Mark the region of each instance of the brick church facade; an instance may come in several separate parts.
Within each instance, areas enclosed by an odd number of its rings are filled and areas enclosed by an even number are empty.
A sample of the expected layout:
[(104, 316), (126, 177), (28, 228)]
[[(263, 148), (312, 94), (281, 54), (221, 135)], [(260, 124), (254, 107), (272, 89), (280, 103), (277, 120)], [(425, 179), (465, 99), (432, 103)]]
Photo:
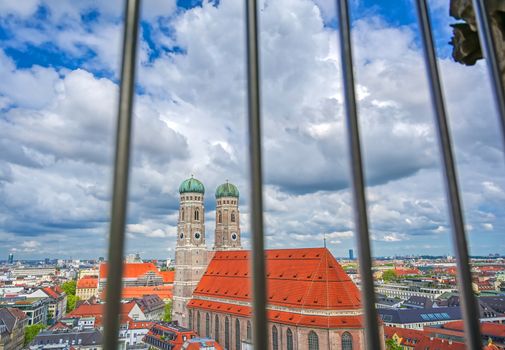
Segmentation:
[[(203, 203), (204, 187), (198, 180), (191, 178), (182, 183), (179, 189), (181, 197), (176, 255), (176, 269), (174, 289), (173, 319), (183, 326), (193, 330), (202, 337), (214, 338), (226, 349), (252, 349), (252, 310), (251, 279), (249, 261), (250, 252), (241, 248), (238, 203), (238, 191), (234, 185), (227, 183), (219, 186), (216, 192), (216, 237), (213, 250), (207, 251), (205, 244), (204, 213)], [(348, 350), (364, 349), (363, 312), (361, 308), (359, 291), (327, 248), (305, 248), (301, 249), (266, 250), (269, 350), (307, 350), (331, 349)]]

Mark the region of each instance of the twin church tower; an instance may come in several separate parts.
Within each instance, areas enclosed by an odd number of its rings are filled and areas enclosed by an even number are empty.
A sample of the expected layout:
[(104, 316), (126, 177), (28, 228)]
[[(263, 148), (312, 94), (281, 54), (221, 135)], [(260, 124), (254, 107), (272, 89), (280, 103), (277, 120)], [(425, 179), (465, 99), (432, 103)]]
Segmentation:
[(214, 245), (212, 250), (208, 250), (205, 241), (205, 222), (204, 199), (205, 189), (203, 183), (192, 177), (181, 183), (179, 188), (180, 198), (180, 205), (177, 229), (177, 240), (175, 252), (175, 277), (174, 281), (172, 319), (184, 327), (188, 327), (189, 323), (187, 304), (191, 299), (194, 291), (215, 251), (226, 250), (235, 250), (242, 249), (241, 242), (239, 207), (239, 192), (236, 186), (228, 182), (217, 187), (215, 195), (216, 199), (216, 216)]

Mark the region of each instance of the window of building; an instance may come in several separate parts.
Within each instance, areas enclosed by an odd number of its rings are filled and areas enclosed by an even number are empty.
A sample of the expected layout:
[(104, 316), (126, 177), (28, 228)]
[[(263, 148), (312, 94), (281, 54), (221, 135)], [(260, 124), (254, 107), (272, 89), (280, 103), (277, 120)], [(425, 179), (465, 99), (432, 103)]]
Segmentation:
[(342, 335), (342, 350), (352, 350), (353, 348), (352, 341), (352, 337), (350, 333), (346, 332), (345, 331)]
[(310, 331), (308, 337), (308, 349), (311, 350), (319, 350), (318, 336), (317, 335), (314, 331)]
[(241, 350), (241, 336), (240, 327), (240, 323), (239, 319), (236, 319), (235, 325), (236, 329), (235, 332), (236, 346), (236, 350)]
[(210, 316), (208, 312), (206, 315), (206, 322), (205, 326), (206, 328), (205, 335), (208, 339), (210, 336)]
[(247, 340), (251, 340), (252, 339), (252, 335), (251, 322), (249, 321), (247, 321), (247, 330), (246, 334), (247, 336)]
[(236, 212), (232, 211), (231, 216), (231, 222), (235, 222), (235, 213)]
[(229, 319), (227, 316), (225, 319), (225, 349), (230, 349), (230, 342), (229, 325)]
[(278, 332), (276, 326), (273, 326), (272, 329), (272, 346), (273, 350), (278, 350)]
[(199, 211), (200, 210), (196, 209), (194, 214), (194, 218), (197, 222), (199, 219)]
[(214, 333), (215, 333), (214, 335), (216, 342), (220, 343), (219, 342), (219, 320), (218, 315), (215, 315), (215, 328)]
[(220, 210), (218, 213), (218, 223), (222, 223), (222, 215)]
[(287, 350), (293, 350), (294, 346), (293, 345), (293, 336), (292, 332), (289, 327), (286, 334), (286, 336)]

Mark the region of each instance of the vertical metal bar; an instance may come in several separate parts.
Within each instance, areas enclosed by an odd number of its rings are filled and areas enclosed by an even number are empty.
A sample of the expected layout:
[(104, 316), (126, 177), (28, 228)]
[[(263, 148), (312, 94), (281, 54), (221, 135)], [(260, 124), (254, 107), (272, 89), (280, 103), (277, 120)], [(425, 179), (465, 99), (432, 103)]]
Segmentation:
[(253, 345), (255, 349), (267, 349), (268, 338), (267, 333), (266, 302), (266, 282), (263, 225), (262, 171), (261, 152), (260, 96), (258, 33), (257, 0), (246, 0), (246, 33), (248, 85), (248, 102), (250, 169), (251, 193), (251, 216), (252, 250), (253, 292)]
[(456, 170), (453, 155), (449, 128), (444, 103), (440, 78), (437, 64), (435, 48), (433, 42), (430, 20), (426, 0), (417, 0), (416, 2), (423, 45), (432, 101), (440, 146), (442, 153), (447, 195), (448, 199), (452, 224), (452, 230), (457, 259), (458, 283), (463, 314), (468, 349), (482, 349), (479, 324), (479, 314), (473, 292), (471, 271), (461, 203), (459, 193)]
[(120, 303), (122, 285), (123, 256), (127, 205), (131, 131), (136, 58), (140, 0), (127, 0), (125, 7), (125, 17), (119, 102), (116, 136), (116, 147), (113, 190), (108, 259), (108, 267), (105, 322), (104, 349), (118, 349), (118, 343)]
[(362, 161), (357, 107), (354, 83), (353, 64), (350, 27), (350, 20), (347, 0), (337, 0), (341, 59), (347, 127), (353, 188), (353, 198), (355, 222), (355, 228), (357, 233), (362, 300), (365, 316), (365, 326), (366, 348), (371, 349), (382, 349), (379, 333), (379, 327), (375, 304), (374, 284), (372, 270), (372, 260), (368, 224), (366, 199)]
[(502, 130), (502, 135), (505, 143), (505, 90), (504, 83), (501, 77), (501, 73), (496, 46), (493, 36), (490, 22), (488, 9), (484, 0), (473, 0), (473, 6), (478, 27), (478, 31), (483, 54), (487, 62), (488, 70), (494, 90), (495, 103), (499, 114)]

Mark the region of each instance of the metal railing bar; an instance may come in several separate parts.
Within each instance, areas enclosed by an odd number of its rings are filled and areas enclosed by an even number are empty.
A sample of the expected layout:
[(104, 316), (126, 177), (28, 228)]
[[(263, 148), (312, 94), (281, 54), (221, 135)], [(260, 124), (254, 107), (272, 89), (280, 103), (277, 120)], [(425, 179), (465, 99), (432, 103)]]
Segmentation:
[(366, 348), (373, 349), (383, 349), (379, 333), (379, 326), (375, 303), (374, 283), (372, 271), (372, 261), (368, 222), (363, 164), (361, 151), (358, 116), (353, 69), (353, 64), (349, 10), (347, 0), (337, 0), (341, 61), (343, 80), (345, 106), (350, 157), (350, 166), (351, 166), (355, 228), (357, 235), (361, 284), (362, 303), (365, 316), (365, 330)]
[(137, 44), (140, 0), (127, 0), (125, 6), (125, 17), (120, 88), (116, 136), (114, 176), (108, 257), (108, 265), (104, 343), (104, 349), (118, 349), (120, 302), (122, 287), (123, 260), (128, 193), (128, 182), (133, 104)]
[(468, 349), (482, 349), (479, 324), (479, 315), (475, 298), (473, 294), (469, 255), (457, 179), (449, 128), (443, 97), (441, 81), (438, 69), (435, 48), (433, 42), (430, 19), (426, 0), (417, 0), (416, 4), (424, 51), (424, 58), (426, 66), (437, 130), (442, 156), (446, 189), (452, 225), (452, 233), (456, 252), (459, 290), (461, 296), (460, 301), (462, 308)]
[(259, 62), (257, 0), (246, 0), (246, 28), (248, 103), (249, 139), (249, 149), (251, 192), (251, 222), (252, 244), (253, 298), (253, 345), (255, 349), (267, 349), (268, 338), (267, 333), (266, 302), (266, 283), (263, 222), (262, 170), (261, 148), (260, 99), (260, 71)]
[(496, 106), (498, 111), (501, 123), (503, 143), (505, 140), (505, 89), (503, 81), (501, 77), (497, 51), (489, 19), (489, 13), (485, 0), (473, 0), (473, 4), (478, 30), (479, 37), (483, 55), (487, 61), (487, 65), (493, 88)]

